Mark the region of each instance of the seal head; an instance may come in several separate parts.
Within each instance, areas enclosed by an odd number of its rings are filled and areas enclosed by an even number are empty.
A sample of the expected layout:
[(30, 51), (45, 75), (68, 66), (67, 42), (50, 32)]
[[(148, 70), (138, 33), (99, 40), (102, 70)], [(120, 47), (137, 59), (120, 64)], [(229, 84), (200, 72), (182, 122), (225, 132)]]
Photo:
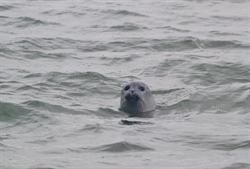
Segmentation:
[(121, 110), (127, 113), (131, 116), (139, 117), (140, 116), (144, 116), (148, 114), (148, 112), (152, 112), (155, 109), (156, 105), (153, 97), (151, 92), (149, 88), (145, 83), (141, 82), (131, 82), (125, 85), (124, 85), (121, 92), (120, 109)]

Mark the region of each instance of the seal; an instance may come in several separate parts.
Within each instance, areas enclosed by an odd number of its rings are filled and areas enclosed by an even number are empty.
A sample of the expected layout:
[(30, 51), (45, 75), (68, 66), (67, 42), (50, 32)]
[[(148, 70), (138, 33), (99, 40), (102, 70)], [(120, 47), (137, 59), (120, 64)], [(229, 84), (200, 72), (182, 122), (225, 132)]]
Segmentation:
[(154, 99), (151, 92), (149, 88), (145, 83), (141, 82), (131, 82), (125, 85), (124, 85), (121, 91), (120, 110), (125, 112), (131, 116), (129, 117), (144, 117), (148, 115), (154, 110), (155, 110), (156, 106)]

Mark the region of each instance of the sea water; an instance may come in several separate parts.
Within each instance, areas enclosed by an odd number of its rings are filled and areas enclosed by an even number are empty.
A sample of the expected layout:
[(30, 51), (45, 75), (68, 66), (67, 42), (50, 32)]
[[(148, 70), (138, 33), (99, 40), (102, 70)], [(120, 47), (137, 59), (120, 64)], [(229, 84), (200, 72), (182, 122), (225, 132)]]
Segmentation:
[[(143, 169), (151, 168), (206, 169), (250, 169), (250, 163), (250, 57), (250, 0), (216, 0), (212, 1), (194, 0), (140, 0), (136, 1), (124, 0), (2, 0), (0, 4), (0, 43), (0, 66), (1, 76), (0, 89), (0, 169), (67, 169), (112, 168), (126, 169), (130, 168)], [(157, 107), (154, 118), (128, 118), (124, 112), (119, 111), (120, 92), (122, 85), (129, 81), (142, 81), (150, 87), (157, 103)], [(123, 124), (120, 120), (139, 121), (146, 122), (132, 125)]]

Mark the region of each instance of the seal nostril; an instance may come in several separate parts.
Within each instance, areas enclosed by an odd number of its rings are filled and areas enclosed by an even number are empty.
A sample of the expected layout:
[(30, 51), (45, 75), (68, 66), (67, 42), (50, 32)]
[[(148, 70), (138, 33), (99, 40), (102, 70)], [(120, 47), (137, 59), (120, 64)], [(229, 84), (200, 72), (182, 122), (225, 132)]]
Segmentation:
[(135, 91), (131, 90), (131, 93), (134, 94), (134, 92)]

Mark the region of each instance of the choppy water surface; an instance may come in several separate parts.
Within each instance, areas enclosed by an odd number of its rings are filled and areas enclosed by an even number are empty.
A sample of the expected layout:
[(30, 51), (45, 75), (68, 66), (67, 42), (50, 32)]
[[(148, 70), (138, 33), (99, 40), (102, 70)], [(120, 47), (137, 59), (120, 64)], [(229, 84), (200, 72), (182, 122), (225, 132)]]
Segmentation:
[[(250, 0), (219, 0), (215, 1), (187, 0), (167, 1), (161, 0), (149, 1), (82, 0), (63, 0), (43, 1), (25, 0), (19, 1), (2, 0), (0, 7), (1, 35), (1, 83), (0, 123), (1, 127), (0, 145), (1, 153), (1, 169), (80, 168), (156, 168), (245, 169), (250, 168), (250, 115), (250, 99), (249, 95), (250, 81), (249, 73), (250, 65), (250, 35), (249, 26)], [(130, 118), (126, 120), (140, 120), (148, 123), (132, 125), (123, 125), (120, 121), (127, 118), (126, 114), (118, 110), (121, 87), (126, 81), (139, 80), (148, 84), (153, 92), (157, 105), (155, 118)]]

